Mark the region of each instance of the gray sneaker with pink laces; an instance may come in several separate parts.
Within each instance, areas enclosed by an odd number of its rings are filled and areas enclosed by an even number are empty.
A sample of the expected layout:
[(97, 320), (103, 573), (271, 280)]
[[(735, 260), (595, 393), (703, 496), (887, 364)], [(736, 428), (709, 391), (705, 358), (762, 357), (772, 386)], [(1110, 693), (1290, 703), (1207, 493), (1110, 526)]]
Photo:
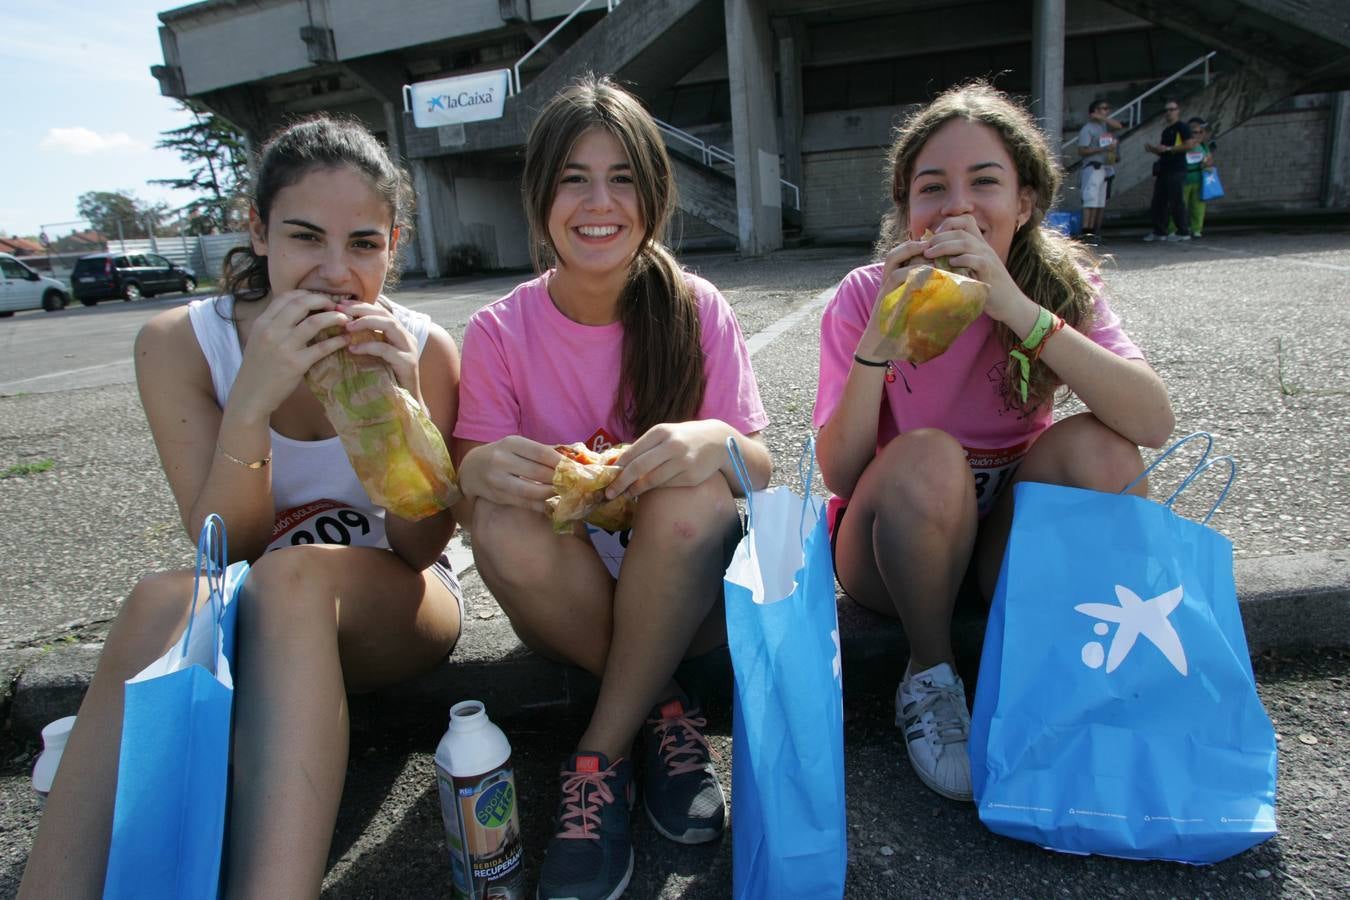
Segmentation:
[(670, 698), (655, 706), (643, 729), (644, 768), (643, 773), (643, 800), (649, 819), (658, 832), (673, 841), (689, 844), (704, 843), (715, 839), (723, 832), (726, 819), (726, 799), (712, 764), (712, 752), (702, 732), (707, 723), (700, 710), (684, 695)]

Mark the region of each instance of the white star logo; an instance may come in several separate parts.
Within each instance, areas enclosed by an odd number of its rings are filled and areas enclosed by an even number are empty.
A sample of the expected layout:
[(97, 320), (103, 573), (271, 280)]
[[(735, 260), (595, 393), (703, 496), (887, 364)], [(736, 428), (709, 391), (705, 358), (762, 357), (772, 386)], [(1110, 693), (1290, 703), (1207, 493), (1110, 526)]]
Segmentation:
[(831, 637), (835, 647), (835, 655), (832, 662), (833, 677), (837, 680), (841, 679), (842, 665), (842, 655), (840, 637), (838, 629), (831, 630)]
[[(1187, 673), (1187, 663), (1183, 647), (1176, 631), (1168, 620), (1169, 616), (1181, 602), (1183, 595), (1182, 585), (1146, 601), (1124, 586), (1116, 584), (1115, 589), (1120, 606), (1098, 603), (1086, 603), (1075, 606), (1075, 610), (1103, 621), (1119, 623), (1106, 659), (1106, 673), (1114, 671), (1126, 657), (1141, 634), (1148, 638), (1184, 677)], [(1105, 634), (1105, 625), (1098, 625), (1099, 633)]]

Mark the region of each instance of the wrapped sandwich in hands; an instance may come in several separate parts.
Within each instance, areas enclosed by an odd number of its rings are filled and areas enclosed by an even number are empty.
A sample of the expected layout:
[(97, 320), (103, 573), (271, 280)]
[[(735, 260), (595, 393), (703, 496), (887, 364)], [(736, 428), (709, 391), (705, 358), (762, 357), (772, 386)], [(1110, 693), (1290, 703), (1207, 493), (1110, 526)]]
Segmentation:
[[(910, 273), (903, 284), (883, 297), (880, 302), (880, 323), (884, 334), (899, 344), (900, 352), (896, 358), (919, 364), (941, 355), (982, 312), (989, 293), (988, 285), (950, 267), (945, 257), (939, 257), (930, 265), (919, 266)], [(925, 241), (933, 236), (930, 230), (924, 234)]]
[[(442, 435), (413, 396), (397, 383), (394, 373), (384, 361), (375, 356), (338, 351), (323, 358), (308, 370), (305, 379), (336, 431), (361, 482), (373, 502), (401, 518), (417, 521), (453, 506), (461, 497), (452, 463)], [(384, 338), (375, 332), (352, 332), (352, 344)], [(337, 335), (343, 330), (336, 326), (317, 335), (316, 341)]]
[(555, 446), (562, 458), (555, 467), (552, 483), (558, 495), (546, 500), (555, 533), (570, 534), (576, 521), (584, 521), (608, 531), (619, 531), (631, 527), (637, 500), (624, 494), (608, 501), (604, 492), (622, 470), (616, 462), (629, 445), (616, 445), (600, 453), (591, 450), (581, 443)]

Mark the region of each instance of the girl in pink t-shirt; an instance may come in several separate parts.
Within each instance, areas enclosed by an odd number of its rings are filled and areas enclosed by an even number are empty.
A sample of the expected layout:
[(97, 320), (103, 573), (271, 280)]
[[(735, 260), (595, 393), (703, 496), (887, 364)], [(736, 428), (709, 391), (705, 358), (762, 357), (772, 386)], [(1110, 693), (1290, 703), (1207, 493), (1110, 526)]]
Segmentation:
[[(650, 820), (664, 836), (689, 844), (715, 839), (725, 826), (725, 803), (700, 730), (706, 721), (672, 676), (683, 657), (712, 647), (723, 638), (718, 600), (727, 558), (740, 534), (726, 439), (739, 439), (755, 489), (767, 485), (771, 467), (768, 451), (754, 436), (767, 424), (745, 344), (730, 308), (711, 284), (682, 272), (660, 240), (674, 205), (674, 174), (659, 131), (636, 99), (606, 79), (585, 78), (562, 92), (543, 108), (529, 135), (522, 188), (540, 275), (474, 315), (466, 330), (455, 452), (477, 569), (528, 647), (585, 668), (601, 679), (598, 701), (587, 728), (562, 766), (557, 828), (540, 873), (539, 897), (617, 897), (629, 881), (634, 861), (628, 819), (634, 785), (629, 749), (640, 727), (644, 737), (644, 800)], [(545, 512), (560, 443), (583, 442), (595, 450), (632, 442), (617, 462), (624, 468), (606, 494), (638, 497), (632, 533), (611, 534), (592, 527), (559, 537)]]
[[(1062, 178), (1043, 136), (1027, 112), (985, 83), (975, 83), (947, 91), (903, 125), (890, 151), (892, 211), (883, 224), (881, 263), (854, 271), (845, 279), (822, 321), (821, 371), (815, 412), (820, 466), (826, 485), (848, 505), (837, 503), (833, 534), (839, 583), (860, 604), (903, 620), (911, 655), (895, 699), (912, 766), (928, 787), (955, 800), (972, 798), (967, 743), (969, 719), (962, 683), (955, 670), (949, 629), (955, 597), (969, 568), (987, 598), (992, 594), (1011, 520), (1013, 483), (1026, 480), (1117, 492), (1143, 470), (1138, 445), (1161, 446), (1175, 425), (1165, 387), (1120, 328), (1082, 249), (1040, 225)], [(880, 330), (875, 311), (878, 299), (902, 284), (912, 269), (942, 256), (990, 287), (985, 311), (942, 356), (918, 365), (896, 360), (900, 348)], [(1090, 410), (1052, 424), (1051, 401), (1060, 385), (1074, 392)]]

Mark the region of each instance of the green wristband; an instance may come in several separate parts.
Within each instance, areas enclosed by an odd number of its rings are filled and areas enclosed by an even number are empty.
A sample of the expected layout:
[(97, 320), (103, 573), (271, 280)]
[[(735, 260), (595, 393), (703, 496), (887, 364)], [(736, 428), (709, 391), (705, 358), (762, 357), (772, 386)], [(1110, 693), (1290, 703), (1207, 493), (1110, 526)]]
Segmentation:
[(1033, 350), (1039, 345), (1053, 325), (1055, 317), (1047, 308), (1040, 307), (1037, 321), (1025, 339), (1021, 343), (1022, 349)]

